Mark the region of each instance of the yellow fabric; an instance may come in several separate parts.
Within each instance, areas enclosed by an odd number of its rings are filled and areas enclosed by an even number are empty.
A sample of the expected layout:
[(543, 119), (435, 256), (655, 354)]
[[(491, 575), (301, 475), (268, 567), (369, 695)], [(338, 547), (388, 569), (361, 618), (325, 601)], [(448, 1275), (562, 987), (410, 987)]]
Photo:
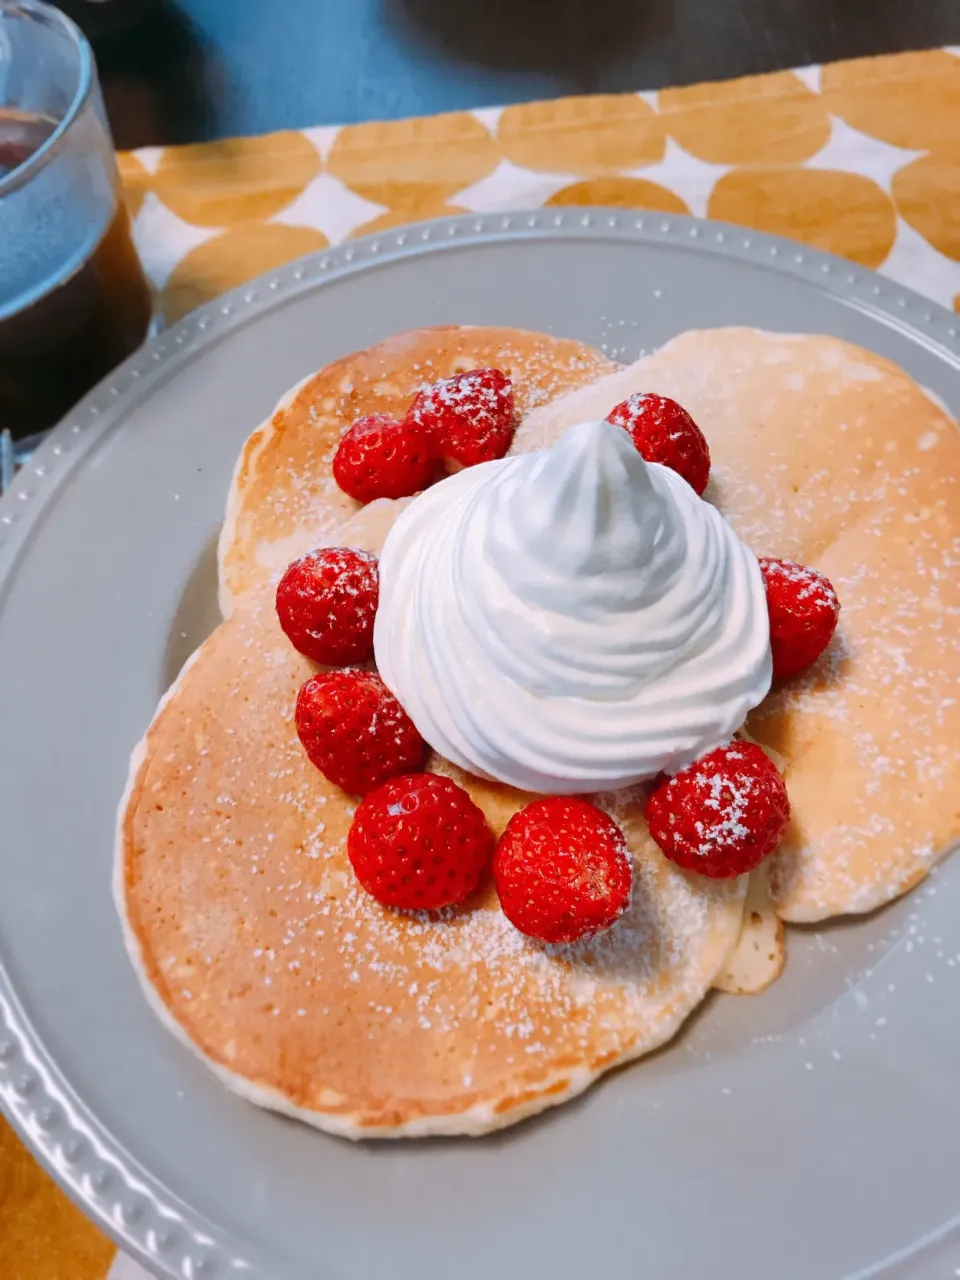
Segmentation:
[(304, 130), (183, 148), (149, 149), (120, 158), (138, 244), (170, 322), (226, 290), (297, 256), (347, 239), (447, 213), (594, 204), (709, 216), (790, 237), (878, 269), (960, 311), (960, 55), (936, 50), (646, 93), (578, 97), (416, 119)]
[[(960, 57), (949, 51), (928, 51), (644, 94), (576, 98), (420, 119), (319, 129), (124, 155), (119, 158), (138, 245), (170, 320), (237, 284), (303, 254), (352, 237), (450, 212), (590, 204), (707, 215), (795, 238), (887, 272), (960, 309)], [(0, 1276), (5, 1280), (104, 1280), (114, 1249), (53, 1186), (0, 1120)]]
[(26, 1152), (5, 1122), (0, 1118), (0, 1276), (5, 1280), (104, 1280), (115, 1251), (113, 1245), (74, 1207)]

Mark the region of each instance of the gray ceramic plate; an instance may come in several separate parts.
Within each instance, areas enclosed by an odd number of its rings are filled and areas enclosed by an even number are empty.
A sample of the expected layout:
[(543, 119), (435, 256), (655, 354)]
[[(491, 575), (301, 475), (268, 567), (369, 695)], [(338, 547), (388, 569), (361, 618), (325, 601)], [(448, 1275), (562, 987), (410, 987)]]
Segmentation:
[(0, 866), (0, 1100), (23, 1135), (68, 1190), (128, 1249), (160, 1273), (190, 1278), (487, 1280), (498, 1275), (571, 1280), (587, 1275), (782, 1280), (887, 1274), (929, 1277), (960, 1274), (958, 1143), (960, 1129), (960, 858), (899, 905), (867, 921), (790, 933), (787, 973), (761, 998), (716, 998), (669, 1049), (606, 1080), (577, 1102), (494, 1138), (353, 1146), (255, 1109), (230, 1095), (155, 1022), (126, 960), (109, 892), (113, 818), (130, 751), (182, 661), (216, 621), (213, 548), (232, 465), (242, 441), (292, 383), (333, 358), (401, 329), (440, 322), (507, 323), (582, 338), (626, 359), (688, 327), (736, 323), (837, 334), (890, 357), (960, 411), (958, 319), (866, 271), (786, 243), (715, 224), (597, 211), (548, 213), (456, 219), (356, 243), (293, 265), (197, 313), (149, 345), (62, 424), (0, 506)]

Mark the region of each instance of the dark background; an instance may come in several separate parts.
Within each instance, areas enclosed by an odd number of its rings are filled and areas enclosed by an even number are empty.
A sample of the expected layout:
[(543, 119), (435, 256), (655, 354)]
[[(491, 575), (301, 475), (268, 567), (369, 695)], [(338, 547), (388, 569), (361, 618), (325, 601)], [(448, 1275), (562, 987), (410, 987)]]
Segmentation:
[(578, 93), (627, 90), (716, 79), (841, 58), (949, 44), (960, 45), (960, 0), (59, 0), (93, 36), (117, 144), (122, 148), (264, 132), (281, 128), (401, 116)]

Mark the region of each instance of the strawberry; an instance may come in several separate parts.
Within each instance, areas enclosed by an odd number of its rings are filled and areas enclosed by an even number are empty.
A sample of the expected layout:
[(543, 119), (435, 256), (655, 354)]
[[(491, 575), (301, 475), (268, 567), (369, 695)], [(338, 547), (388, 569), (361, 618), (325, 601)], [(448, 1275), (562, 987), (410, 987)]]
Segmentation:
[(812, 664), (826, 648), (837, 626), (840, 606), (835, 590), (829, 580), (815, 569), (786, 560), (760, 558), (759, 562), (765, 585), (770, 624), (774, 679), (785, 678), (796, 674)]
[(702, 433), (688, 412), (674, 400), (652, 393), (634, 393), (617, 405), (607, 416), (607, 420), (628, 430), (638, 451), (647, 462), (659, 463), (672, 469), (684, 478), (700, 496), (704, 492), (709, 478), (710, 456), (708, 445)]
[(430, 435), (408, 420), (399, 422), (382, 415), (369, 415), (357, 419), (340, 440), (333, 462), (334, 478), (341, 489), (356, 500), (365, 503), (381, 497), (395, 499), (413, 495), (429, 485), (438, 473), (438, 459)]
[(295, 716), (297, 733), (309, 759), (328, 779), (352, 794), (365, 794), (391, 776), (420, 768), (426, 752), (425, 743), (402, 707), (377, 674), (357, 669), (347, 669), (316, 674), (302, 686), (297, 699)]
[(759, 746), (739, 740), (710, 752), (674, 776), (660, 780), (646, 800), (645, 814), (651, 835), (667, 857), (682, 868), (713, 878), (732, 878), (752, 870), (777, 848), (788, 822), (790, 810), (786, 788), (775, 765)]
[(407, 419), (430, 432), (440, 455), (465, 467), (500, 458), (506, 453), (512, 441), (516, 425), (513, 389), (510, 379), (497, 369), (477, 369), (438, 382), (422, 390), (414, 400)]
[(295, 648), (312, 661), (330, 665), (344, 665), (364, 662), (373, 655), (373, 629), (379, 594), (378, 559), (367, 552), (345, 547), (327, 547), (312, 551), (292, 563), (281, 578), (276, 595), (276, 608), (281, 627)]
[(580, 798), (557, 796), (535, 801), (511, 818), (495, 850), (493, 871), (502, 911), (518, 930), (531, 937), (549, 943), (570, 943), (591, 937), (612, 925), (629, 905), (634, 868), (620, 827), (600, 809)]
[(357, 811), (348, 836), (347, 852), (355, 872), (364, 889), (384, 905), (401, 909), (432, 910), (461, 902), (476, 889), (492, 855), (494, 838), (483, 814), (461, 787), (446, 777), (428, 773), (415, 773), (392, 778), (366, 796)]

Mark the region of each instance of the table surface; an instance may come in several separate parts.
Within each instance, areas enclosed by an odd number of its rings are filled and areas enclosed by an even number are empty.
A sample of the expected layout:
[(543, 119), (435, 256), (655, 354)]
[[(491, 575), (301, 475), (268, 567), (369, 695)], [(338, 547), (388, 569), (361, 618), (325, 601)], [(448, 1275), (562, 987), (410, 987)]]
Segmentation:
[(184, 0), (60, 0), (95, 36), (107, 103), (119, 147), (168, 144), (318, 124), (397, 117), (570, 94), (621, 91), (725, 78), (817, 62), (940, 45), (960, 45), (960, 0), (482, 0)]

